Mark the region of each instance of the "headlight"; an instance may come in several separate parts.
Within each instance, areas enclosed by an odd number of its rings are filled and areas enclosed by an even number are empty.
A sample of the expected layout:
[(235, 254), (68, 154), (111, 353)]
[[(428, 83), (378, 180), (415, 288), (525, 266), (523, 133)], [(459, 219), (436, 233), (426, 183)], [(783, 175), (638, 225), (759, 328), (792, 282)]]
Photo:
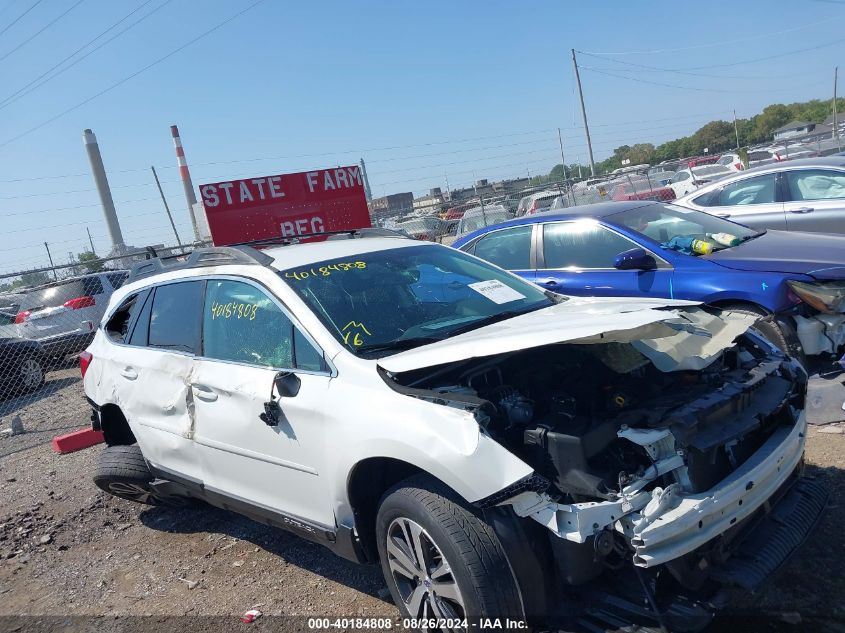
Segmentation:
[(819, 283), (807, 283), (788, 279), (787, 283), (794, 293), (809, 305), (824, 313), (838, 313), (845, 312), (845, 281), (839, 281)]

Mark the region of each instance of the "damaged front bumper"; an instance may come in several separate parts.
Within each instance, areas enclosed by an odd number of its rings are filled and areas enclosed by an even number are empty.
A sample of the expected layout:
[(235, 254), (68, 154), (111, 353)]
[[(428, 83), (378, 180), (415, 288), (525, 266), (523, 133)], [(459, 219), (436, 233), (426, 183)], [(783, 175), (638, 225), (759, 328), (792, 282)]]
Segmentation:
[[(646, 491), (639, 490), (618, 500), (563, 504), (551, 502), (545, 495), (526, 491), (508, 500), (517, 515), (531, 518), (547, 527), (555, 536), (576, 543), (584, 543), (608, 529), (624, 536), (630, 544), (633, 565), (642, 568), (651, 568), (670, 562), (698, 549), (730, 530), (761, 510), (769, 512), (774, 501), (790, 484), (801, 464), (805, 446), (807, 425), (803, 411), (792, 426), (779, 428), (745, 461), (717, 485), (706, 491), (695, 493), (682, 492), (678, 485)], [(811, 504), (809, 520), (804, 523), (812, 525), (821, 513), (823, 504)], [(778, 556), (784, 560), (803, 539), (792, 536), (793, 548), (780, 547)], [(668, 469), (676, 465), (677, 458), (662, 459)]]
[[(678, 494), (674, 503), (670, 503), (666, 510), (631, 538), (634, 554), (633, 561), (635, 565), (647, 568), (667, 562), (690, 552), (726, 531), (736, 524), (752, 514), (772, 497), (791, 475), (801, 461), (804, 452), (807, 425), (803, 412), (794, 427), (777, 429), (753, 455), (717, 485), (706, 492), (693, 494)], [(628, 533), (635, 531), (641, 518), (632, 513), (620, 521), (621, 529)]]

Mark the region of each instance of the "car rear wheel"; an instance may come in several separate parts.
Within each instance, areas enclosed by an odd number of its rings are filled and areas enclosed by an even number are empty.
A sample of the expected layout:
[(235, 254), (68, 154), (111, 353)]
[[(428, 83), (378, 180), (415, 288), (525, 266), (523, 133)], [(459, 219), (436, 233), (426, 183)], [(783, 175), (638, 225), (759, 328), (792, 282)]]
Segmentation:
[(26, 393), (34, 391), (40, 388), (45, 382), (45, 371), (42, 363), (36, 356), (29, 356), (20, 361), (18, 369), (18, 379), (19, 391)]
[(415, 476), (400, 483), (385, 494), (381, 501), (377, 516), (376, 533), (382, 570), (391, 595), (404, 617), (419, 619), (434, 619), (461, 620), (481, 617), (522, 619), (523, 615), (516, 583), (505, 555), (492, 528), (452, 491), (437, 481), (425, 476)]
[(145, 461), (138, 445), (134, 444), (129, 446), (116, 445), (106, 447), (101, 454), (94, 476), (94, 483), (101, 489), (108, 493), (120, 498), (150, 505), (160, 505), (163, 500), (158, 497), (150, 484), (154, 478)]

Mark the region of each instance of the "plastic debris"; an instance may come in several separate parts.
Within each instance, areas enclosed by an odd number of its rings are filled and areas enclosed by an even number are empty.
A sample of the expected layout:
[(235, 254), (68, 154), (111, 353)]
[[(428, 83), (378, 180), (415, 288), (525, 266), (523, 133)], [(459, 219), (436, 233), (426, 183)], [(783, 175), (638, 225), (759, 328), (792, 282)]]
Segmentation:
[(262, 612), (257, 609), (250, 609), (243, 614), (240, 619), (242, 623), (252, 623), (257, 619), (262, 616)]

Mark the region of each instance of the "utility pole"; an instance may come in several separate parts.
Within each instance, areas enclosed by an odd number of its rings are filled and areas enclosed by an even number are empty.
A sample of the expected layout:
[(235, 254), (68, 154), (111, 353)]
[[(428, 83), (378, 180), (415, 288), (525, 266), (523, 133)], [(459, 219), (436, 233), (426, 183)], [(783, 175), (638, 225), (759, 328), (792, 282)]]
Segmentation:
[(366, 170), (366, 167), (363, 158), (360, 158), (359, 164), (362, 176), (365, 193), (365, 198), (367, 202), (372, 202), (372, 194)]
[(48, 243), (45, 241), (44, 243), (46, 251), (47, 251), (48, 257), (52, 271), (54, 276), (54, 280), (58, 280), (57, 275), (52, 258), (49, 247)]
[(150, 166), (164, 206), (176, 239), (178, 246), (183, 246), (179, 236), (171, 213), (154, 166)]
[(837, 91), (838, 69), (837, 65), (834, 72), (834, 80), (833, 103), (833, 128), (834, 136), (837, 141), (837, 147), (841, 152), (841, 145), (838, 127), (837, 106)]
[(571, 49), (572, 59), (579, 93), (582, 115), (584, 126), (592, 176), (595, 176), (595, 166), (586, 112), (583, 93), (577, 61), (574, 49)]
[(738, 128), (736, 114), (735, 110), (734, 108), (733, 113), (734, 123), (736, 139), (736, 149), (739, 150), (740, 146), (739, 138), (738, 133)]
[(96, 255), (95, 249), (92, 237), (90, 231), (90, 230), (86, 225), (86, 230), (91, 248), (91, 250), (92, 254)]

